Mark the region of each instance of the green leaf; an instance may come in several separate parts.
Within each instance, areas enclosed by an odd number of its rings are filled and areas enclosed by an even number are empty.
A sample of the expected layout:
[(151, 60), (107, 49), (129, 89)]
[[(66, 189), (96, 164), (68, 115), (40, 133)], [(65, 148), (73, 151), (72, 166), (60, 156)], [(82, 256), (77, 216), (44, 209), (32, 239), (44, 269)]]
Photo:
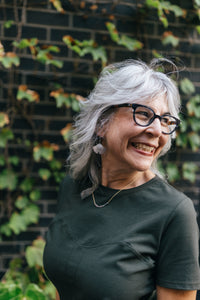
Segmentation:
[(53, 159), (55, 160), (50, 161), (49, 165), (52, 170), (60, 170), (62, 168), (62, 164), (59, 160)]
[(58, 60), (54, 60), (50, 52), (58, 52), (61, 50), (58, 47), (54, 46), (48, 46), (44, 48), (46, 49), (42, 49), (38, 47), (37, 46), (37, 51), (36, 60), (40, 62), (40, 63), (47, 64), (51, 64), (59, 68), (62, 68), (63, 64), (63, 62)]
[(48, 180), (51, 176), (51, 174), (50, 170), (42, 168), (40, 169), (39, 170), (39, 175), (44, 181)]
[(6, 236), (11, 236), (12, 235), (12, 231), (10, 227), (9, 228), (9, 223), (7, 223), (0, 226), (0, 233)]
[(158, 8), (159, 4), (159, 1), (157, 0), (146, 0), (145, 4), (150, 7)]
[(185, 78), (181, 80), (180, 83), (180, 89), (181, 89), (183, 93), (188, 95), (193, 93), (195, 92), (195, 88), (193, 83), (187, 78)]
[(162, 23), (165, 29), (166, 28), (167, 28), (169, 24), (168, 25), (168, 21), (166, 17), (164, 16), (160, 16), (159, 19)]
[(190, 100), (186, 103), (188, 104), (186, 104), (189, 116), (195, 116), (196, 118), (200, 118), (200, 95), (195, 95), (194, 97), (190, 98)]
[(196, 172), (198, 171), (198, 167), (195, 163), (189, 162), (185, 162), (183, 165), (182, 169), (183, 171), (183, 178), (190, 181), (190, 182), (194, 183), (196, 179)]
[(200, 34), (200, 25), (198, 25), (194, 28), (196, 28), (198, 34)]
[(184, 10), (180, 7), (176, 5), (171, 5), (170, 3), (170, 10), (173, 11), (176, 17), (180, 17), (184, 15)]
[(25, 223), (27, 225), (34, 223), (37, 223), (38, 221), (40, 212), (38, 206), (37, 206), (33, 204), (32, 204), (28, 206), (22, 211), (22, 215)]
[(39, 190), (33, 190), (30, 194), (29, 196), (31, 200), (35, 202), (39, 200), (41, 196), (41, 194)]
[(143, 46), (143, 44), (139, 41), (135, 39), (129, 37), (125, 35), (122, 35), (120, 40), (119, 43), (121, 45), (122, 45), (131, 51), (133, 51), (141, 49)]
[(16, 47), (20, 49), (24, 49), (24, 48), (36, 46), (38, 43), (38, 39), (36, 38), (32, 38), (30, 39), (23, 39), (19, 42), (14, 41), (13, 44)]
[(0, 283), (0, 300), (17, 300), (24, 299), (22, 298), (23, 296), (22, 291), (19, 285), (12, 282), (4, 282)]
[(30, 192), (33, 188), (34, 183), (34, 179), (32, 178), (25, 178), (21, 183), (19, 187), (20, 187), (20, 189), (24, 192)]
[(179, 128), (180, 128), (180, 132), (182, 132), (182, 133), (187, 131), (188, 125), (186, 120), (182, 119), (181, 118), (181, 122)]
[(3, 155), (0, 155), (0, 166), (5, 166), (5, 159)]
[(112, 40), (117, 43), (119, 42), (119, 35), (115, 25), (114, 24), (110, 22), (106, 22), (106, 26), (110, 34)]
[(185, 133), (179, 133), (176, 138), (176, 145), (181, 147), (186, 148), (187, 146), (188, 141), (187, 136)]
[(9, 226), (15, 234), (19, 234), (21, 232), (26, 230), (27, 226), (23, 216), (20, 214), (16, 212), (14, 212), (11, 217), (9, 222)]
[(200, 146), (200, 137), (198, 133), (192, 132), (189, 134), (188, 135), (188, 141), (193, 151), (198, 151)]
[(39, 210), (38, 206), (37, 206), (33, 204), (30, 205), (23, 210), (22, 215), (24, 219), (24, 221), (27, 226), (33, 223), (37, 223), (39, 218), (39, 212), (40, 214)]
[(27, 205), (29, 203), (29, 199), (25, 196), (18, 196), (16, 201), (15, 202), (15, 206), (19, 209), (24, 209)]
[(5, 28), (9, 29), (14, 23), (14, 21), (12, 20), (6, 20), (8, 21), (4, 22), (4, 24), (3, 24)]
[(12, 190), (16, 189), (17, 184), (18, 180), (16, 173), (15, 174), (12, 170), (8, 169), (4, 169), (0, 174), (0, 189), (9, 189), (7, 190), (14, 191)]
[(25, 85), (20, 85), (18, 88), (16, 99), (20, 101), (24, 99), (28, 100), (28, 102), (39, 102), (40, 97), (38, 93), (36, 91), (28, 89), (29, 88)]
[(12, 140), (14, 137), (13, 132), (8, 128), (2, 128), (0, 132), (0, 147), (4, 148), (9, 140)]
[(40, 147), (38, 148), (34, 148), (35, 150), (33, 153), (34, 160), (38, 162), (39, 161), (41, 161), (39, 160), (43, 158), (48, 161), (49, 161), (53, 159), (53, 149), (49, 147)]
[(179, 38), (174, 36), (171, 32), (165, 32), (163, 36), (162, 42), (163, 46), (164, 44), (165, 46), (170, 44), (171, 45), (174, 47), (177, 47), (179, 43)]
[(33, 242), (33, 245), (29, 246), (26, 248), (26, 252), (25, 254), (27, 262), (29, 266), (29, 267), (40, 266), (38, 267), (43, 267), (43, 253), (45, 244), (44, 240), (40, 239), (38, 239)]
[(200, 131), (200, 120), (196, 118), (192, 117), (190, 117), (188, 121), (190, 125), (192, 130), (196, 132)]
[(46, 283), (44, 287), (44, 291), (46, 295), (50, 297), (50, 299), (56, 299), (56, 291), (55, 287), (50, 281), (46, 281)]
[(20, 61), (19, 57), (15, 56), (17, 55), (13, 53), (8, 53), (10, 52), (6, 53), (4, 56), (0, 56), (0, 61), (5, 68), (10, 68), (13, 66), (11, 65), (19, 66), (20, 62)]
[(180, 179), (179, 169), (178, 168), (174, 163), (168, 163), (166, 169), (168, 177), (170, 182), (173, 182), (179, 179)]
[(198, 6), (200, 6), (200, 0), (194, 0), (195, 4)]
[(19, 157), (15, 156), (10, 156), (8, 160), (10, 163), (16, 166), (19, 164)]
[(83, 40), (82, 42), (76, 39), (74, 39), (70, 36), (65, 36), (64, 35), (63, 40), (68, 47), (70, 49), (77, 53), (78, 55), (82, 57), (86, 55), (87, 54), (89, 54), (93, 56), (93, 60), (96, 61), (99, 59), (101, 60), (103, 66), (105, 65), (107, 61), (107, 57), (105, 49), (102, 46), (98, 47), (98, 45), (92, 40)]
[(30, 283), (27, 288), (25, 292), (25, 299), (28, 300), (46, 300), (46, 297), (42, 289), (39, 288), (39, 286), (33, 283)]
[(114, 24), (109, 22), (106, 22), (106, 26), (110, 34), (111, 39), (119, 45), (121, 45), (125, 47), (131, 51), (133, 51), (141, 49), (143, 46), (143, 44), (139, 41), (130, 37), (129, 37), (125, 35), (119, 35), (117, 30)]
[(4, 127), (5, 125), (9, 124), (9, 119), (8, 114), (1, 112), (0, 113), (0, 127)]
[(75, 99), (77, 98), (73, 98), (71, 104), (72, 110), (76, 112), (79, 112), (80, 110), (80, 102)]

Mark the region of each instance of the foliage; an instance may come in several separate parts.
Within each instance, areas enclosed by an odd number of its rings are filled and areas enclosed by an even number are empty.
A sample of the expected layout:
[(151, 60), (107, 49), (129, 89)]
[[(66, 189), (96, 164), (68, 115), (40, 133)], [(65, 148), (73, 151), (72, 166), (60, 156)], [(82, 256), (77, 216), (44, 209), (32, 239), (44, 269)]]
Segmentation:
[(73, 39), (71, 36), (67, 35), (68, 36), (64, 36), (63, 39), (64, 43), (72, 50), (75, 52), (81, 57), (85, 56), (87, 54), (91, 54), (93, 58), (94, 61), (98, 61), (100, 58), (103, 67), (104, 65), (105, 67), (107, 60), (107, 58), (105, 48), (102, 46), (98, 46), (98, 44), (93, 40), (86, 40), (80, 41), (76, 39)]
[[(31, 57), (35, 65), (51, 68), (56, 72), (63, 69), (63, 60), (53, 58), (60, 53), (60, 47), (53, 45), (44, 45), (36, 37), (22, 38), (21, 26), (23, 22), (18, 22), (16, 39), (12, 43), (13, 51), (6, 52), (3, 43), (0, 43), (0, 67), (9, 73), (9, 102), (6, 109), (0, 112), (0, 147), (4, 153), (0, 157), (0, 165), (2, 169), (0, 176), (0, 189), (6, 197), (3, 203), (3, 209), (8, 218), (0, 227), (0, 238), (25, 231), (29, 225), (37, 223), (39, 218), (39, 210), (37, 202), (42, 197), (39, 188), (40, 182), (46, 183), (52, 181), (57, 184), (61, 181), (64, 175), (63, 164), (56, 156), (61, 146), (46, 140), (41, 141), (37, 139), (37, 129), (30, 112), (33, 107), (42, 101), (40, 93), (22, 82), (17, 88), (13, 79), (16, 71), (20, 66), (22, 57), (25, 52)], [(194, 0), (192, 13), (177, 5), (172, 5), (169, 1), (157, 0), (147, 0), (137, 6), (136, 17), (141, 23), (148, 14), (156, 13), (158, 19), (163, 29), (161, 40), (163, 47), (170, 46), (177, 54), (180, 44), (180, 38), (169, 28), (169, 17), (180, 18), (200, 33), (199, 26), (194, 19), (200, 20), (200, 5), (199, 0)], [(200, 146), (199, 132), (200, 128), (200, 95), (196, 93), (194, 84), (187, 78), (182, 78), (178, 83), (183, 98), (186, 103), (184, 113), (180, 116), (182, 120), (177, 136), (176, 146), (180, 149), (188, 148), (196, 152)], [(91, 60), (102, 68), (109, 63), (110, 56), (109, 47), (98, 44), (94, 39), (79, 40), (70, 35), (65, 35), (60, 42), (78, 57)], [(108, 14), (105, 23), (105, 34), (121, 49), (125, 48), (136, 55), (145, 49), (147, 43), (140, 41), (137, 35), (128, 36), (120, 33), (120, 28), (116, 28), (117, 18), (113, 15)], [(62, 87), (55, 84), (49, 94), (50, 101), (55, 101), (57, 109), (65, 109), (75, 113), (79, 111), (81, 102), (84, 101), (84, 96), (72, 92), (68, 92)], [(163, 162), (162, 169), (166, 171), (171, 182), (181, 179), (195, 182), (196, 167), (193, 163), (187, 162), (181, 167), (176, 164)], [(32, 140), (24, 140), (17, 138), (13, 124), (17, 113), (30, 125), (33, 135)], [(27, 157), (27, 167), (23, 166), (20, 159), (9, 150), (12, 143), (22, 145)], [(65, 127), (60, 129), (60, 133), (63, 138), (63, 142), (68, 143), (72, 126), (71, 122), (67, 121)], [(65, 13), (60, 0), (48, 0), (61, 15)], [(83, 11), (86, 6), (86, 1), (81, 1), (80, 7), (75, 6), (76, 2), (70, 1), (74, 8)], [(5, 20), (4, 27), (10, 29), (18, 20)], [(98, 11), (98, 1), (89, 6), (92, 13)], [(147, 49), (152, 51), (152, 57), (163, 57), (156, 49)], [(22, 6), (22, 16), (27, 7)], [(37, 176), (33, 175), (36, 168)]]
[(110, 34), (112, 40), (118, 44), (119, 45), (121, 45), (125, 47), (129, 50), (131, 51), (135, 51), (140, 49), (143, 47), (143, 43), (142, 43), (138, 40), (131, 38), (125, 35), (124, 34), (120, 36), (116, 27), (113, 23), (109, 22), (106, 22), (106, 26)]
[(39, 42), (37, 38), (32, 38), (30, 39), (22, 39), (20, 42), (14, 41), (13, 44), (16, 48), (22, 49), (29, 48), (33, 58), (34, 59), (39, 62), (43, 64), (51, 64), (59, 68), (62, 68), (63, 64), (64, 63), (58, 60), (54, 60), (52, 55), (51, 52), (57, 53), (61, 50), (56, 46), (50, 45), (44, 45), (40, 47), (38, 44)]
[(27, 247), (25, 253), (25, 258), (16, 258), (11, 261), (9, 268), (0, 284), (0, 300), (7, 300), (11, 299), (22, 300), (31, 300), (35, 299), (38, 300), (51, 300), (55, 299), (55, 289), (51, 282), (47, 279), (44, 273), (43, 268), (43, 264), (42, 260), (45, 243), (43, 239), (39, 238), (33, 241), (32, 245)]

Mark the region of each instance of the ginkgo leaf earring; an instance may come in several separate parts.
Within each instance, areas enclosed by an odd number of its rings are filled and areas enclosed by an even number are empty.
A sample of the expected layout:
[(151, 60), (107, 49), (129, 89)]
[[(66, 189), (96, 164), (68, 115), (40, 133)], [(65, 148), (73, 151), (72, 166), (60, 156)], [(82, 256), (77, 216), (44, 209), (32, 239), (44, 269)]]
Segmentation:
[(93, 146), (93, 150), (96, 154), (103, 155), (101, 154), (105, 153), (105, 148), (102, 144), (102, 138), (98, 137), (97, 140), (97, 144)]

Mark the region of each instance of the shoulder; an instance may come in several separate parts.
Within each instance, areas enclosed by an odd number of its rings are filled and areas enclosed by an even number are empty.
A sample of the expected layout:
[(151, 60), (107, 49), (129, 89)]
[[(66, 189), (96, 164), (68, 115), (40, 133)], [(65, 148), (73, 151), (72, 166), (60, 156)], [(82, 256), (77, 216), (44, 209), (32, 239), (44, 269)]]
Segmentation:
[(163, 199), (167, 200), (164, 202), (167, 203), (170, 207), (170, 205), (175, 208), (175, 207), (181, 205), (179, 204), (184, 203), (187, 207), (187, 205), (192, 207), (193, 205), (193, 203), (191, 199), (186, 195), (182, 192), (177, 189), (171, 185), (166, 181), (158, 177), (157, 177), (153, 184), (153, 188), (154, 192), (161, 197), (161, 201)]
[(153, 202), (155, 207), (159, 210), (159, 215), (163, 217), (163, 222), (165, 218), (166, 225), (173, 220), (179, 223), (180, 222), (184, 227), (187, 222), (191, 223), (196, 222), (196, 212), (192, 200), (183, 193), (175, 188), (167, 182), (157, 177), (152, 183), (148, 190), (151, 198), (151, 203)]

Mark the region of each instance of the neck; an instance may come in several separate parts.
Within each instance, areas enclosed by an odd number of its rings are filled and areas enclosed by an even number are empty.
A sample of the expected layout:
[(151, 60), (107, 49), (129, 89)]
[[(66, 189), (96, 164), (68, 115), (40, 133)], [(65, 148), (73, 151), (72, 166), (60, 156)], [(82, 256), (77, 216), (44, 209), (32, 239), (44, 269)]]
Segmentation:
[(151, 179), (156, 176), (150, 171), (142, 172), (125, 172), (121, 170), (111, 171), (102, 169), (102, 185), (105, 186), (115, 189), (123, 189), (124, 186), (128, 186), (125, 188), (131, 188), (136, 187), (142, 184), (143, 184)]

